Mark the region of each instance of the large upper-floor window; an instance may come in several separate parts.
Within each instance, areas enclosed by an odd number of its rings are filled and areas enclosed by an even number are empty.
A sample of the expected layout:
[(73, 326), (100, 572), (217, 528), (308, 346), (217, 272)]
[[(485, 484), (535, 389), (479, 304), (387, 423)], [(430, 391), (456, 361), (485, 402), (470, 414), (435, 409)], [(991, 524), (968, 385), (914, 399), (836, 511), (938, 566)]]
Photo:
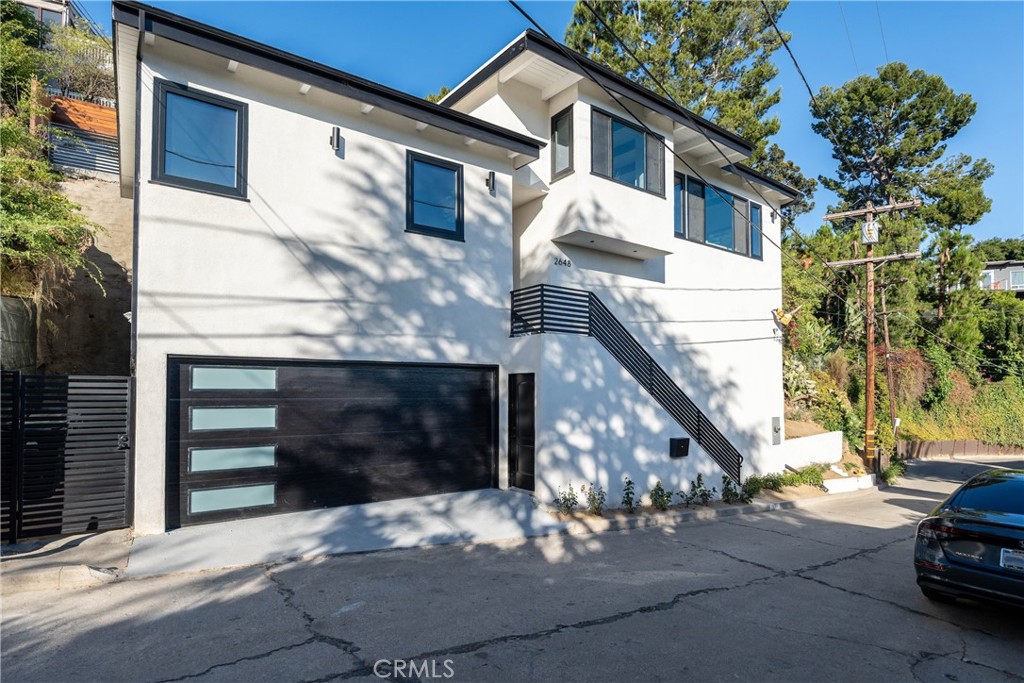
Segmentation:
[(463, 195), (463, 169), (461, 165), (409, 151), (407, 158), (407, 231), (456, 240), (464, 240)]
[(760, 259), (763, 253), (762, 232), (762, 207), (718, 188), (706, 184), (696, 179), (676, 174), (674, 188), (675, 216), (675, 232), (678, 237), (723, 248), (741, 254)]
[(551, 151), (552, 157), (551, 180), (553, 181), (570, 174), (573, 170), (573, 143), (572, 106), (571, 106), (552, 117), (551, 126)]
[(1015, 290), (1024, 289), (1024, 270), (1016, 270), (1010, 272), (1010, 289)]
[(153, 180), (180, 187), (230, 196), (244, 197), (246, 193), (246, 151), (247, 105), (167, 81), (157, 80), (155, 87), (153, 158)]
[(664, 143), (661, 138), (647, 133), (637, 126), (593, 108), (592, 113), (592, 172), (597, 175), (659, 195), (664, 195)]

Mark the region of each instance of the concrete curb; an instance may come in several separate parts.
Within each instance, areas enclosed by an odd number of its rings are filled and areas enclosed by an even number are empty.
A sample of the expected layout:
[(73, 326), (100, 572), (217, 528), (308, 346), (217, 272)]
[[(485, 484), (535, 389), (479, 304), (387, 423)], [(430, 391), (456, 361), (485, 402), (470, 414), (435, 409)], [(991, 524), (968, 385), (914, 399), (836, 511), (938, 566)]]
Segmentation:
[(827, 495), (784, 501), (763, 502), (712, 508), (676, 510), (656, 513), (646, 513), (635, 516), (600, 517), (585, 515), (567, 521), (569, 527), (562, 533), (568, 535), (583, 535), (613, 531), (621, 531), (673, 525), (746, 515), (813, 507), (824, 502), (835, 500), (835, 495), (850, 496), (877, 491), (879, 487), (863, 488), (849, 493)]
[(123, 572), (115, 568), (98, 568), (80, 564), (59, 566), (40, 570), (11, 571), (5, 572), (0, 577), (0, 591), (4, 596), (31, 591), (81, 589), (113, 582), (123, 578)]

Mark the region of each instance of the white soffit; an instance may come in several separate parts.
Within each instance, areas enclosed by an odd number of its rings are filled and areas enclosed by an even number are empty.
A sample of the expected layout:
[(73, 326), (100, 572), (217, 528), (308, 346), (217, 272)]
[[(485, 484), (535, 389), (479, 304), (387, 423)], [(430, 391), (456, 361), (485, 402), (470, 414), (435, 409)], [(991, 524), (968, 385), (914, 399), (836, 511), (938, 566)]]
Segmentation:
[(553, 242), (586, 248), (642, 261), (670, 255), (672, 252), (585, 230), (579, 229), (564, 235), (554, 238)]

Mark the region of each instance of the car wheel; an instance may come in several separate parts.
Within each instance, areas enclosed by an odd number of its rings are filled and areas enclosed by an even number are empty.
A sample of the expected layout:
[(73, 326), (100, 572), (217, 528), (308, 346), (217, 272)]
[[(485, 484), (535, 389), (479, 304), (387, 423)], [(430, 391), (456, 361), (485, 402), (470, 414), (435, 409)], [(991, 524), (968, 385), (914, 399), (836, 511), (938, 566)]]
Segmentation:
[(948, 603), (954, 602), (955, 598), (952, 596), (930, 588), (921, 587), (921, 590), (924, 596), (930, 600), (935, 602)]

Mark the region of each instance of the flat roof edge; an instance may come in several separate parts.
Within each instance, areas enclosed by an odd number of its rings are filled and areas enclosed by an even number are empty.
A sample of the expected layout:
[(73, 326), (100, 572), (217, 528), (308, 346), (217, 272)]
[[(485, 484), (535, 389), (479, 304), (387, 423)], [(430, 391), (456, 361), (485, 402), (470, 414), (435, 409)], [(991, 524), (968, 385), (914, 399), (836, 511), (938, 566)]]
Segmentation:
[(156, 35), (310, 84), (346, 97), (358, 100), (404, 116), (520, 154), (537, 156), (543, 144), (535, 139), (334, 68), (163, 10), (130, 0), (116, 0), (112, 3), (114, 23), (138, 28), (140, 15), (144, 17), (145, 25), (143, 29)]

